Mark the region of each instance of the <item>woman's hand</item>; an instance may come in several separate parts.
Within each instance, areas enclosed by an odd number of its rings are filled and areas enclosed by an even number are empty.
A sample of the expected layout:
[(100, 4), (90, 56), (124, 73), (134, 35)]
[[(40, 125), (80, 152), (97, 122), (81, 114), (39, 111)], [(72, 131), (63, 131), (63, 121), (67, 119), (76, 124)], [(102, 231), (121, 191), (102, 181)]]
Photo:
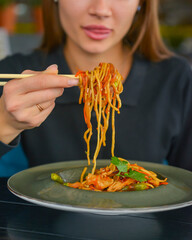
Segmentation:
[(9, 143), (18, 135), (25, 129), (29, 129), (40, 126), (43, 121), (47, 118), (54, 108), (55, 104), (55, 99), (63, 94), (64, 88), (66, 88), (78, 85), (78, 80), (57, 75), (58, 73), (57, 65), (52, 65), (43, 72), (38, 72), (27, 70), (22, 73), (25, 74), (37, 74), (31, 77), (21, 79), (17, 79), (11, 80), (4, 86), (3, 93), (0, 99), (0, 140), (7, 144)]

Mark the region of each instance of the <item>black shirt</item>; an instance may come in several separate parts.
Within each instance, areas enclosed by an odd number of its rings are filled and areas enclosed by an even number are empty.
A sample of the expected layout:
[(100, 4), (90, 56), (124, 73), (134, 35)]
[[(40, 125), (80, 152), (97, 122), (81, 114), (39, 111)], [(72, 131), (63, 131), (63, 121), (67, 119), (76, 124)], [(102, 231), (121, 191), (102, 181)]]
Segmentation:
[[(175, 57), (159, 62), (151, 62), (135, 54), (132, 68), (124, 84), (124, 92), (120, 95), (122, 102), (122, 107), (120, 110), (120, 114), (116, 114), (116, 134), (115, 155), (131, 160), (147, 161), (159, 163), (162, 163), (163, 159), (167, 159), (169, 164), (192, 170), (192, 73), (190, 68), (186, 61), (180, 58)], [(53, 162), (62, 161), (86, 159), (86, 145), (84, 141), (83, 136), (86, 126), (84, 122), (83, 111), (83, 105), (78, 105), (79, 91), (78, 87), (74, 87), (65, 90), (62, 96), (56, 99), (56, 105), (53, 111), (40, 127), (24, 131), (19, 138), (18, 138), (9, 145), (0, 143), (0, 157), (14, 147), (15, 142), (21, 141), (25, 153), (31, 166)], [(57, 64), (59, 69), (59, 73), (71, 74), (71, 72), (64, 58), (62, 49), (61, 47), (48, 55), (36, 50), (31, 54), (26, 56), (18, 54), (8, 57), (0, 62), (0, 73), (21, 73), (24, 69), (39, 70), (43, 70), (52, 64)], [(110, 158), (111, 154), (111, 126), (109, 126), (107, 134), (106, 147), (102, 147), (98, 158), (103, 159)], [(94, 130), (91, 140), (91, 158), (95, 150), (97, 138), (96, 129), (97, 124), (95, 115), (93, 112), (92, 120)]]

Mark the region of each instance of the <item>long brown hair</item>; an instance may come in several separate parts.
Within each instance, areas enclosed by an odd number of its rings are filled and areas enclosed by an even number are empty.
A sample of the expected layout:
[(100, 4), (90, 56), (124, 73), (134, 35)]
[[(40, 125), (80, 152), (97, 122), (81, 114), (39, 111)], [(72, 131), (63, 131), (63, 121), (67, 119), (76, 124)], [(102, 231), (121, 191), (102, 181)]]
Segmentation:
[[(125, 37), (124, 40), (125, 43), (130, 45), (133, 53), (137, 51), (138, 52), (148, 59), (152, 61), (159, 61), (170, 57), (172, 54), (165, 45), (163, 41), (161, 36), (159, 27), (158, 10), (158, 0), (140, 0), (140, 10), (136, 14), (134, 21), (131, 28)], [(58, 11), (58, 4), (51, 0), (43, 0), (43, 11), (44, 33), (43, 40), (40, 49), (49, 52), (61, 44), (65, 42), (66, 35), (60, 23)]]

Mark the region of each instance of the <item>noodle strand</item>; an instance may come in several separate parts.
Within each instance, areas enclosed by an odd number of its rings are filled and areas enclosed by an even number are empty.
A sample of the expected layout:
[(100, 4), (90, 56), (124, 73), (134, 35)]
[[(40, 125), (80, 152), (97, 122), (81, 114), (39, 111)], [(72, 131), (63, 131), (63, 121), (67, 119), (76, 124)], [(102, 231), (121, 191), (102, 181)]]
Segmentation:
[[(93, 163), (92, 174), (94, 174), (96, 167), (96, 160), (99, 154), (102, 145), (106, 147), (106, 134), (109, 126), (110, 110), (112, 110), (112, 136), (111, 153), (114, 157), (115, 139), (115, 112), (119, 112), (120, 107), (121, 109), (121, 101), (119, 95), (123, 90), (122, 80), (123, 80), (122, 76), (114, 67), (111, 63), (100, 63), (93, 71), (89, 72), (79, 71), (75, 76), (79, 76), (80, 82), (79, 86), (80, 90), (79, 104), (84, 103), (84, 117), (87, 128), (84, 134), (84, 139), (87, 145), (87, 149), (86, 153), (87, 155), (88, 165), (90, 165), (90, 145), (91, 137), (93, 133), (92, 127), (91, 120), (92, 111), (94, 110), (96, 114), (97, 124), (97, 143), (95, 151), (93, 157)], [(116, 107), (116, 102), (118, 103)]]

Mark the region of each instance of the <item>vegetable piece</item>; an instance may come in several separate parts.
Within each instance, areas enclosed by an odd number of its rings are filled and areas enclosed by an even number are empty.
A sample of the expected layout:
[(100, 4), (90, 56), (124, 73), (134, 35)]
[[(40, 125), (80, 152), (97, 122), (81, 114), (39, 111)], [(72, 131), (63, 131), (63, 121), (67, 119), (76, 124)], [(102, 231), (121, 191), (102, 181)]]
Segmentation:
[(130, 186), (132, 185), (127, 185), (129, 186), (124, 186), (122, 189), (122, 191), (130, 191)]
[(160, 182), (160, 185), (167, 185), (169, 183), (167, 182)]
[(102, 190), (109, 187), (114, 181), (114, 180), (109, 177), (104, 177), (101, 175), (94, 175), (89, 173), (86, 180), (86, 184), (91, 185), (93, 185), (96, 189), (101, 190)]
[(79, 182), (74, 182), (76, 183), (65, 183), (64, 185), (69, 187), (76, 188), (82, 188), (83, 186), (83, 184)]
[[(142, 182), (146, 181), (145, 175), (146, 174), (142, 173), (132, 170), (132, 168), (129, 168), (129, 174), (128, 171), (128, 163), (126, 161), (122, 161), (117, 158), (119, 157), (115, 157), (115, 156), (111, 158), (111, 163), (115, 165), (118, 168), (119, 172), (117, 175), (117, 176), (128, 177), (129, 177), (136, 180), (140, 182)], [(123, 175), (119, 174), (121, 173), (125, 173)]]
[(148, 186), (144, 183), (136, 183), (138, 184), (134, 184), (136, 185), (134, 186), (136, 191), (144, 190), (148, 188)]
[(128, 163), (126, 161), (122, 161), (118, 159), (119, 158), (114, 156), (112, 157), (111, 158), (111, 163), (113, 164), (118, 168), (119, 172), (127, 172), (128, 168)]
[(60, 177), (59, 175), (55, 173), (51, 173), (51, 179), (56, 182), (63, 184), (64, 182), (62, 178), (61, 179), (61, 175)]
[(140, 191), (148, 189), (148, 186), (144, 183), (135, 183), (137, 184), (133, 184), (123, 187), (122, 189), (123, 193), (125, 191)]

